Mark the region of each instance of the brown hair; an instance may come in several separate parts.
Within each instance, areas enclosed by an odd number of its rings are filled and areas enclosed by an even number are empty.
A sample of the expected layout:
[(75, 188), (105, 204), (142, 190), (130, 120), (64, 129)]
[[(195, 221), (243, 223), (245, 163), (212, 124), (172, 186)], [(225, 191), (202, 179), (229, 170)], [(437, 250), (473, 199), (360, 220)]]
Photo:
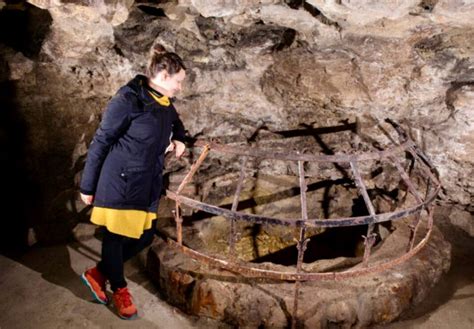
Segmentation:
[(186, 70), (185, 66), (182, 59), (174, 52), (169, 52), (160, 44), (155, 44), (151, 50), (151, 54), (147, 69), (147, 77), (151, 78), (157, 75), (157, 74), (165, 69), (170, 76), (178, 73), (181, 69)]

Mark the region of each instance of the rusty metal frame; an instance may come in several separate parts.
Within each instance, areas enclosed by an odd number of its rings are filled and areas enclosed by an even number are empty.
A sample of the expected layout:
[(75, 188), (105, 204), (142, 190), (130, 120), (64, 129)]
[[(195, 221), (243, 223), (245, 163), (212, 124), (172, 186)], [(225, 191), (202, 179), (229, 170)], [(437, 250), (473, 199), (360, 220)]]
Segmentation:
[[(268, 158), (279, 159), (280, 153), (273, 153), (255, 148), (249, 149), (240, 153), (232, 146), (198, 142), (197, 145), (202, 146), (204, 150), (178, 188), (176, 193), (168, 190), (166, 196), (176, 202), (175, 217), (177, 225), (177, 244), (183, 252), (203, 262), (245, 275), (284, 280), (305, 281), (328, 279), (334, 279), (359, 275), (389, 268), (411, 257), (427, 242), (424, 238), (415, 246), (414, 244), (416, 233), (421, 222), (421, 211), (426, 210), (430, 219), (427, 226), (432, 227), (432, 216), (429, 206), (436, 197), (441, 187), (437, 178), (432, 172), (433, 167), (429, 166), (429, 170), (423, 168), (430, 182), (435, 185), (435, 189), (431, 190), (423, 200), (395, 155), (404, 152), (408, 152), (423, 165), (419, 155), (419, 150), (414, 150), (414, 144), (410, 139), (402, 144), (387, 150), (362, 154), (326, 156), (328, 155), (284, 154), (284, 160), (297, 161), (300, 174), (300, 183), (302, 210), (302, 218), (294, 218), (284, 219), (244, 213), (237, 211), (238, 200), (243, 182), (244, 176), (244, 170), (248, 157), (257, 157), (261, 158), (263, 153)], [(364, 253), (363, 263), (364, 269), (334, 273), (299, 273), (298, 266), (295, 273), (271, 271), (248, 266), (244, 265), (233, 256), (235, 230), (235, 221), (243, 221), (261, 224), (292, 226), (300, 228), (302, 233), (297, 241), (298, 251), (298, 263), (301, 263), (304, 251), (304, 231), (309, 227), (334, 227), (364, 225), (369, 225), (365, 243), (366, 249)], [(348, 161), (352, 169), (357, 188), (362, 196), (369, 212), (369, 216), (362, 216), (345, 218), (325, 219), (320, 218), (312, 219), (307, 218), (304, 172), (303, 165), (309, 159), (316, 161), (341, 162)], [(192, 178), (210, 151), (216, 149), (218, 153), (237, 154), (244, 156), (240, 170), (239, 179), (233, 201), (231, 210), (212, 205), (189, 198), (180, 194), (185, 186)], [(408, 188), (417, 200), (417, 204), (402, 210), (386, 213), (376, 214), (358, 169), (357, 162), (362, 160), (386, 160), (394, 164)], [(189, 207), (231, 220), (231, 238), (229, 238), (231, 261), (197, 252), (182, 245), (182, 220), (179, 209), (180, 205), (185, 205)], [(373, 241), (369, 240), (375, 223), (399, 220), (413, 214), (417, 216), (410, 242), (409, 252), (392, 261), (368, 267), (368, 261)], [(175, 241), (169, 240), (170, 246), (175, 246)], [(430, 236), (430, 229), (425, 236)]]
[[(204, 149), (175, 192), (166, 190), (167, 197), (175, 201), (174, 217), (176, 224), (176, 241), (168, 237), (167, 242), (169, 246), (205, 264), (247, 277), (295, 282), (292, 327), (297, 326), (298, 297), (301, 281), (340, 280), (383, 271), (405, 262), (419, 252), (428, 241), (433, 230), (433, 213), (431, 204), (441, 189), (438, 173), (427, 157), (409, 138), (404, 138), (402, 143), (391, 148), (358, 154), (317, 155), (294, 152), (276, 152), (256, 148), (217, 144), (198, 141), (194, 145)], [(249, 157), (289, 161), (298, 162), (301, 208), (301, 218), (277, 218), (251, 214), (237, 211), (241, 191), (245, 176), (245, 168)], [(368, 216), (328, 219), (318, 218), (312, 219), (308, 218), (306, 199), (306, 186), (304, 167), (305, 162), (345, 163), (349, 165), (358, 191), (363, 199), (369, 214)], [(263, 267), (259, 264), (244, 262), (235, 256), (236, 226), (237, 221), (265, 224), (299, 227), (299, 236), (295, 239), (298, 253), (295, 272), (277, 271)], [(362, 263), (344, 271), (336, 272), (304, 272), (302, 267), (305, 251), (309, 239), (305, 239), (306, 228), (355, 226), (356, 225), (369, 225), (364, 243), (365, 247)], [(243, 158), (240, 167), (239, 177), (234, 195), (231, 210), (195, 200), (181, 194), (186, 184), (190, 182), (210, 151), (220, 154), (235, 155)], [(401, 210), (377, 214), (370, 198), (358, 167), (359, 162), (369, 160), (386, 161), (394, 165), (402, 180), (416, 200), (416, 204)], [(179, 208), (183, 205), (214, 215), (224, 217), (230, 221), (229, 248), (229, 258), (206, 254), (183, 245), (182, 236), (182, 219)], [(397, 258), (386, 261), (379, 261), (369, 264), (371, 249), (375, 241), (373, 230), (376, 223), (403, 219), (411, 215), (416, 215), (411, 227), (411, 235), (407, 252)], [(402, 154), (410, 154), (420, 167), (426, 178), (427, 189), (424, 201), (397, 157)], [(415, 241), (422, 219), (422, 211), (425, 210), (427, 221), (426, 232), (419, 242)]]

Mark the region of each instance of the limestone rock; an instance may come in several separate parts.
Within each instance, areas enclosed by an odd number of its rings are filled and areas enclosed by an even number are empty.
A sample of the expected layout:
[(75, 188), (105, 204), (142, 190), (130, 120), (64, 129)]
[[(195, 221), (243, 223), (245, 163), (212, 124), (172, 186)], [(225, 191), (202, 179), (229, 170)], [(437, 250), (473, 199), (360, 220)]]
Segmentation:
[[(400, 121), (439, 169), (444, 187), (443, 201), (457, 203), (465, 209), (471, 203), (473, 186), (472, 119), (473, 44), (474, 40), (473, 3), (466, 1), (359, 1), (311, 0), (300, 2), (270, 0), (209, 2), (198, 0), (133, 3), (129, 0), (91, 1), (31, 0), (30, 4), (47, 11), (50, 21), (41, 23), (41, 38), (31, 36), (38, 45), (38, 51), (25, 52), (14, 48), (8, 57), (2, 51), (2, 75), (15, 80), (19, 108), (29, 127), (32, 159), (48, 159), (48, 166), (31, 165), (36, 177), (44, 177), (51, 198), (72, 187), (83, 158), (84, 147), (97, 127), (104, 105), (120, 86), (145, 68), (148, 49), (156, 41), (184, 57), (188, 69), (186, 90), (175, 103), (191, 136), (243, 142), (264, 122), (257, 136), (262, 146), (293, 148), (305, 144), (305, 138), (283, 138), (277, 133), (308, 127), (335, 126), (347, 120), (377, 126), (387, 117)], [(263, 165), (267, 173), (286, 173), (295, 169), (285, 165)], [(329, 169), (313, 167), (309, 171), (310, 176)], [(64, 174), (54, 174), (53, 184), (49, 178), (52, 174), (48, 168), (55, 168)], [(336, 140), (344, 145), (358, 144), (344, 138)], [(6, 5), (0, 13), (15, 9)], [(47, 17), (32, 14), (31, 20)]]
[(453, 103), (454, 111), (452, 114), (456, 123), (451, 128), (448, 134), (455, 138), (448, 139), (458, 146), (453, 149), (456, 159), (460, 162), (466, 161), (473, 163), (474, 161), (471, 153), (474, 148), (474, 85), (470, 84), (466, 84), (456, 90)]
[(304, 40), (312, 43), (321, 44), (327, 44), (333, 42), (339, 38), (339, 35), (336, 28), (332, 26), (325, 25), (313, 16), (307, 11), (303, 9), (293, 9), (279, 5), (270, 5), (266, 6), (262, 6), (257, 16), (266, 23), (269, 23), (293, 29), (302, 34)]
[[(269, 99), (287, 109), (287, 115), (290, 122), (301, 119), (301, 114), (312, 123), (319, 114), (313, 109), (317, 108), (322, 110), (330, 104), (346, 108), (357, 108), (367, 103), (370, 98), (366, 87), (350, 54), (342, 51), (328, 51), (310, 54), (305, 52), (285, 53), (275, 56), (276, 60), (265, 74), (262, 82), (264, 92)], [(291, 113), (297, 108), (300, 113), (300, 117), (292, 117)], [(327, 113), (332, 117), (337, 117), (336, 113)]]
[(101, 14), (91, 7), (81, 7), (73, 5), (64, 6), (51, 8), (49, 11), (53, 19), (51, 31), (43, 47), (43, 52), (53, 58), (79, 58), (88, 53), (92, 52), (100, 45), (111, 47), (114, 41), (113, 32), (113, 27), (103, 18)]
[(473, 213), (468, 211), (455, 208), (454, 208), (449, 215), (450, 220), (452, 224), (462, 229), (466, 232), (472, 237), (474, 237), (474, 217)]
[[(98, 14), (103, 16), (114, 26), (121, 24), (128, 18), (128, 11), (134, 2), (133, 0), (91, 1), (84, 0), (74, 1), (52, 0), (29, 0), (28, 2), (33, 5), (42, 9), (46, 9), (51, 10), (55, 8), (67, 7), (69, 11), (79, 10), (79, 7), (90, 7)], [(87, 12), (81, 14), (83, 19), (92, 14)]]
[(474, 23), (472, 18), (474, 13), (474, 3), (471, 1), (461, 1), (439, 0), (436, 4), (433, 9), (433, 20), (437, 23), (456, 26), (470, 26), (472, 27)]
[(354, 25), (367, 25), (382, 19), (387, 19), (396, 20), (406, 15), (418, 5), (419, 1), (417, 0), (412, 0), (400, 2), (368, 0), (355, 2), (348, 0), (337, 1), (315, 0), (306, 0), (306, 2), (316, 7), (329, 18), (338, 22), (341, 26)]
[(255, 5), (258, 1), (251, 0), (223, 1), (211, 2), (203, 0), (191, 0), (190, 2), (202, 16), (207, 17), (221, 17), (234, 15), (242, 13), (248, 5)]
[(4, 54), (6, 61), (7, 59), (9, 75), (9, 80), (20, 80), (24, 78), (24, 76), (33, 71), (35, 62), (26, 57), (20, 52), (16, 53), (10, 50)]
[(471, 2), (442, 0), (438, 1), (422, 1), (414, 0), (398, 2), (399, 1), (380, 1), (368, 0), (355, 2), (347, 0), (340, 1), (314, 0), (306, 0), (305, 2), (314, 6), (330, 19), (337, 22), (341, 27), (350, 28), (371, 25), (390, 21), (403, 20), (409, 15), (417, 16), (421, 16), (438, 24), (456, 26), (473, 26), (472, 16), (474, 11), (474, 6)]
[(128, 9), (134, 1), (128, 0), (119, 0), (111, 3), (83, 1), (85, 2), (69, 2), (63, 3), (59, 0), (49, 1), (34, 1), (30, 1), (30, 3), (43, 9), (48, 9), (53, 19), (51, 30), (43, 47), (43, 53), (47, 55), (51, 58), (79, 58), (86, 54), (92, 52), (99, 46), (112, 47), (114, 42), (113, 27), (122, 23), (128, 18)]

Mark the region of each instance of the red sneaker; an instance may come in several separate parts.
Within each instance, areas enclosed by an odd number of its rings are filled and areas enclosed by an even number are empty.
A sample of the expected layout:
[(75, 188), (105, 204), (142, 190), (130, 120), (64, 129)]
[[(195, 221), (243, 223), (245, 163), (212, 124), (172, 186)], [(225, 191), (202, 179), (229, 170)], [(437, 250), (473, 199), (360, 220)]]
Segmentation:
[(113, 299), (114, 303), (119, 315), (123, 319), (134, 319), (137, 315), (137, 310), (135, 306), (132, 301), (132, 298), (127, 288), (125, 286), (124, 288), (120, 288), (116, 290), (113, 294)]
[(96, 266), (85, 271), (81, 276), (83, 282), (90, 290), (95, 300), (100, 303), (104, 304), (108, 304), (108, 298), (106, 294), (106, 278), (99, 271)]

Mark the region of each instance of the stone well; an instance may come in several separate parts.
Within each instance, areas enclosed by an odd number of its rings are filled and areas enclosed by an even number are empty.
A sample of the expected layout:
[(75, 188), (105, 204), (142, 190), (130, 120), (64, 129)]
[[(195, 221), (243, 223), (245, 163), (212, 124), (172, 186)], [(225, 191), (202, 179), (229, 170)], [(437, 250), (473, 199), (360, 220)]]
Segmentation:
[[(381, 142), (357, 139), (357, 150), (337, 150), (331, 154), (280, 149), (278, 142), (268, 143), (264, 147), (198, 142), (195, 147), (199, 157), (186, 175), (173, 177), (166, 198), (161, 205), (160, 235), (147, 254), (146, 266), (170, 303), (191, 314), (213, 318), (239, 327), (258, 328), (350, 328), (390, 322), (424, 297), (450, 265), (450, 247), (433, 224), (432, 204), (440, 188), (436, 170), (417, 146), (394, 124), (401, 136), (398, 143), (393, 137)], [(220, 172), (213, 178), (209, 177), (212, 171)]]

